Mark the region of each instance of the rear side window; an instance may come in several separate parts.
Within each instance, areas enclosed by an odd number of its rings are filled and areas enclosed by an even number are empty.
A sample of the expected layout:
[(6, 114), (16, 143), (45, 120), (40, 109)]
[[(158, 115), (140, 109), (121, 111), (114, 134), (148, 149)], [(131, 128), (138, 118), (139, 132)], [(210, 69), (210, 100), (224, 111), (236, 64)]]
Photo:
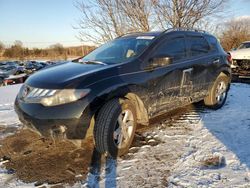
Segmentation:
[(177, 37), (172, 39), (166, 40), (160, 45), (155, 54), (157, 56), (165, 56), (172, 57), (174, 62), (175, 61), (180, 60), (186, 57), (186, 48), (185, 41), (184, 37)]
[(193, 56), (198, 56), (206, 54), (210, 51), (210, 48), (207, 41), (206, 40), (206, 39), (200, 36), (191, 36), (187, 37), (187, 40), (189, 44), (190, 55)]

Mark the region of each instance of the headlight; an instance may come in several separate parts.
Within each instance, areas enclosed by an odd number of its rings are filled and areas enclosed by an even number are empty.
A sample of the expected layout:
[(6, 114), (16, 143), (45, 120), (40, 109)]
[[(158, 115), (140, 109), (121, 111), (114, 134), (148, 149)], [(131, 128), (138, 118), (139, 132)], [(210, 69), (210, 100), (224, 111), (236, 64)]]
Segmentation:
[(45, 106), (54, 106), (68, 103), (76, 101), (84, 97), (88, 94), (90, 90), (86, 89), (65, 89), (63, 90), (54, 92), (56, 93), (50, 97), (45, 97), (41, 99), (41, 104), (43, 104)]
[(56, 90), (44, 89), (34, 88), (27, 86), (25, 86), (21, 88), (19, 95), (19, 96), (22, 100), (28, 103), (40, 103), (45, 106), (55, 106), (72, 102), (76, 101), (86, 96), (90, 91), (89, 89), (68, 89)]

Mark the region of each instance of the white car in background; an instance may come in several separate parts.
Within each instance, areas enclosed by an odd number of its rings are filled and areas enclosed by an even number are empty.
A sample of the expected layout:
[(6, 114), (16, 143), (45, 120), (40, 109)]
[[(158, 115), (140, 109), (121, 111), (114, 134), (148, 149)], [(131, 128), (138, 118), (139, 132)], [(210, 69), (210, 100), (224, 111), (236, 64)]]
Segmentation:
[(230, 51), (231, 56), (232, 60), (232, 63), (231, 68), (236, 68), (244, 70), (249, 70), (250, 72), (250, 41), (245, 41), (247, 42), (243, 42), (239, 47), (234, 50)]

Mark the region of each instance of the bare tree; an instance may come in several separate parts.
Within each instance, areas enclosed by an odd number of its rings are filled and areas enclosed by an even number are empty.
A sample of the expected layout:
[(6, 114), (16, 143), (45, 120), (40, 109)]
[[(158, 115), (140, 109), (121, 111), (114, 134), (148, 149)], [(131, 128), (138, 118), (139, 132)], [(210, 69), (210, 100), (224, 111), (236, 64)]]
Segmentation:
[(150, 31), (153, 27), (153, 23), (149, 21), (153, 16), (154, 11), (153, 6), (153, 1), (151, 0), (120, 0), (119, 3), (119, 9), (127, 18), (127, 20), (130, 30), (135, 31)]
[(234, 19), (227, 22), (222, 25), (219, 29), (220, 32), (218, 33), (222, 33), (219, 36), (220, 41), (224, 49), (227, 50), (227, 51), (237, 47), (243, 42), (249, 40), (250, 40), (250, 18), (243, 18), (239, 19)]
[(25, 49), (23, 47), (23, 43), (21, 41), (17, 40), (16, 40), (13, 45), (9, 48), (6, 48), (3, 54), (3, 56), (11, 58), (15, 57), (16, 58), (23, 59), (25, 54), (24, 55)]
[(204, 21), (213, 16), (221, 14), (225, 5), (230, 0), (89, 0), (81, 1), (79, 0), (75, 6), (82, 12), (82, 17), (79, 22), (79, 27), (77, 27), (80, 31), (79, 38), (84, 41), (90, 41), (96, 43), (102, 43), (113, 39), (118, 36), (122, 35), (129, 32), (149, 31), (153, 29), (164, 29), (172, 27), (186, 27), (190, 28), (207, 25)]
[(62, 44), (58, 43), (56, 44), (54, 44), (50, 46), (50, 49), (53, 51), (55, 51), (53, 52), (60, 55), (64, 53), (64, 48)]
[(23, 45), (22, 41), (18, 40), (15, 40), (14, 42), (14, 46), (22, 48), (20, 47), (23, 47)]
[(87, 0), (83, 2), (78, 2), (75, 6), (79, 9), (82, 14), (82, 16), (80, 20), (79, 21), (79, 27), (76, 29), (80, 29), (79, 36), (79, 38), (83, 41), (90, 41), (96, 43), (101, 43), (112, 39), (117, 36), (122, 34), (124, 29), (120, 26), (123, 25), (123, 16), (118, 12), (116, 7), (118, 6), (116, 0), (95, 0), (93, 1)]
[(224, 6), (228, 0), (156, 0), (154, 4), (155, 9), (158, 23), (160, 24), (161, 28), (174, 27), (186, 27), (191, 28), (195, 27), (197, 23), (206, 18), (213, 15), (218, 14), (222, 12)]
[(4, 44), (0, 41), (0, 55), (1, 53), (4, 49), (5, 48)]
[(76, 29), (80, 29), (80, 33), (79, 38), (84, 41), (89, 41), (99, 44), (111, 40), (126, 33), (136, 31), (150, 31), (150, 18), (152, 11), (153, 13), (151, 0), (95, 0), (91, 1), (87, 0), (83, 2), (77, 2), (75, 6), (81, 11), (82, 17), (79, 22), (79, 27)]

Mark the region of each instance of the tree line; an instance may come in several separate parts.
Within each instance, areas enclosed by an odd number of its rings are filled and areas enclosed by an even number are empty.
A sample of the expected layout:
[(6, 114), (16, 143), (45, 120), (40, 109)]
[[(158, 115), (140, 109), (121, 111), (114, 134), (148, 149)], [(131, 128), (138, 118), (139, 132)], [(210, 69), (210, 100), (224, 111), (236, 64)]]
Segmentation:
[(87, 45), (72, 47), (65, 47), (61, 44), (60, 43), (54, 44), (49, 47), (44, 49), (40, 48), (33, 48), (31, 49), (23, 46), (23, 43), (18, 40), (14, 42), (14, 44), (9, 47), (6, 48), (2, 42), (0, 42), (0, 56), (4, 59), (18, 59), (23, 60), (27, 59), (40, 58), (50, 59), (65, 60), (71, 57), (77, 57), (84, 56), (95, 48), (94, 46), (85, 46)]

